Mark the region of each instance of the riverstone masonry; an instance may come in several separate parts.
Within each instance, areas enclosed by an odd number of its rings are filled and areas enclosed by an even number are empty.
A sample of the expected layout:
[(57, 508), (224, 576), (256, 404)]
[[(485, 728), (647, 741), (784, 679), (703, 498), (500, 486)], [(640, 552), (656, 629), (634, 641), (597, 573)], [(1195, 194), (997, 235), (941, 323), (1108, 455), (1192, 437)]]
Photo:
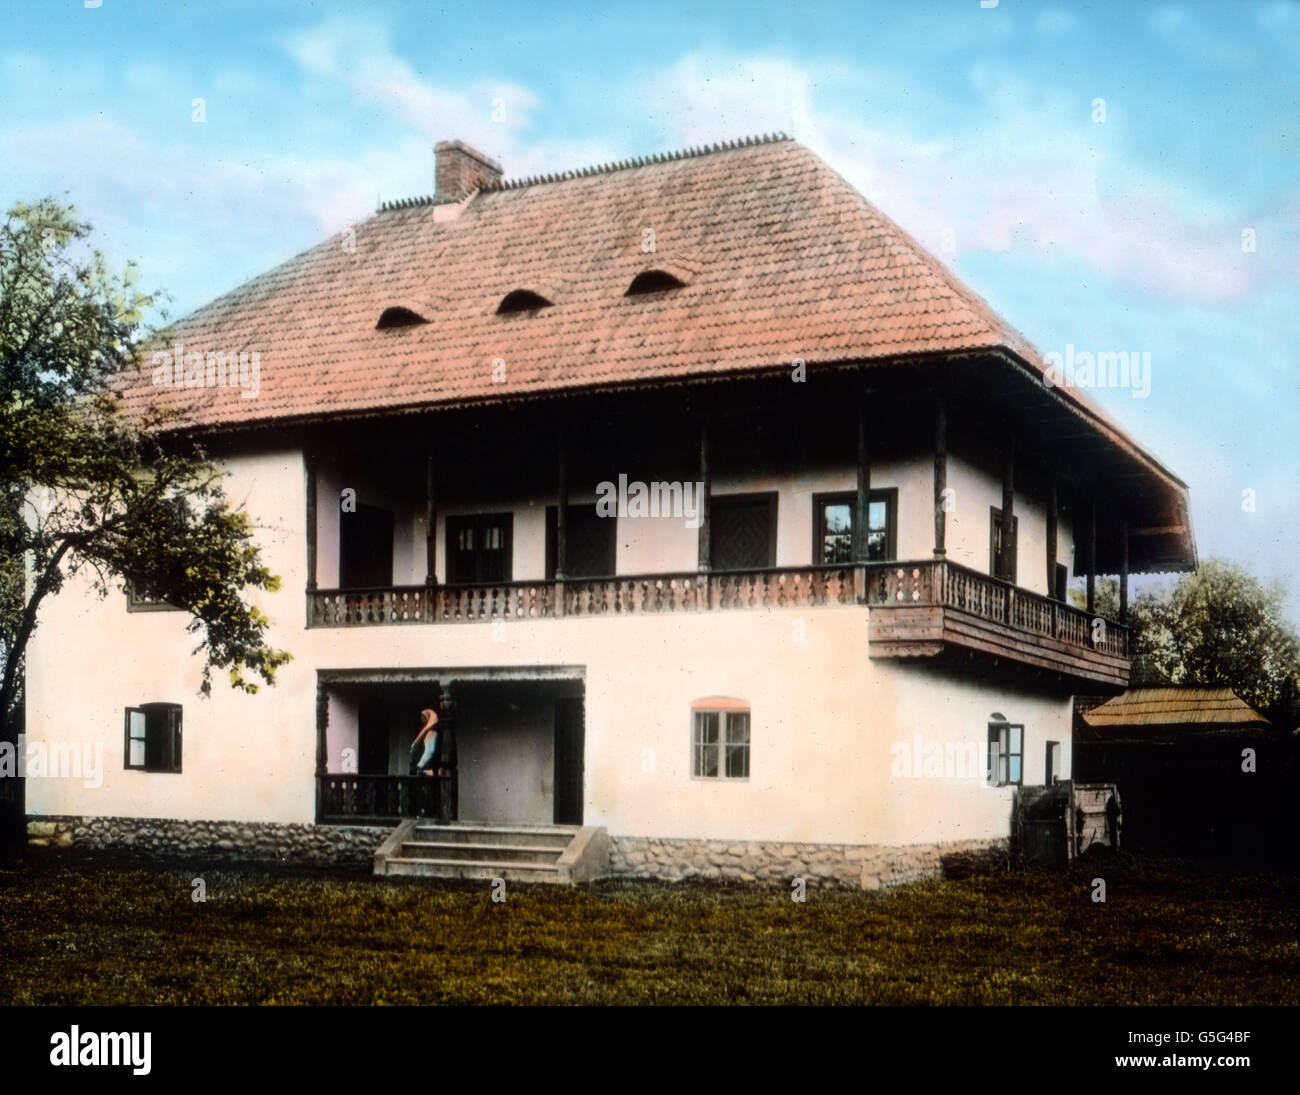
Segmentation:
[(873, 889), (939, 875), (959, 867), (964, 869), (1005, 860), (1009, 853), (1009, 840), (972, 840), (898, 847), (863, 845), (839, 845), (758, 841), (729, 841), (632, 837), (612, 837), (610, 870), (614, 875), (676, 880), (692, 878), (729, 879), (788, 884), (795, 878), (803, 878), (811, 886), (859, 889)]
[(374, 853), (393, 826), (352, 826), (104, 817), (45, 817), (28, 820), (28, 843), (119, 853), (146, 859), (198, 859), (244, 863), (262, 863), (371, 867)]
[[(638, 837), (611, 837), (609, 875), (674, 881), (694, 878), (743, 881), (787, 885), (796, 877), (815, 887), (874, 889), (1006, 860), (1008, 840), (973, 840), (901, 847), (757, 841), (731, 841)], [(376, 850), (391, 832), (393, 826), (353, 826), (99, 817), (47, 817), (28, 820), (30, 844), (70, 847), (154, 860), (184, 859), (239, 863), (267, 863), (370, 868)]]

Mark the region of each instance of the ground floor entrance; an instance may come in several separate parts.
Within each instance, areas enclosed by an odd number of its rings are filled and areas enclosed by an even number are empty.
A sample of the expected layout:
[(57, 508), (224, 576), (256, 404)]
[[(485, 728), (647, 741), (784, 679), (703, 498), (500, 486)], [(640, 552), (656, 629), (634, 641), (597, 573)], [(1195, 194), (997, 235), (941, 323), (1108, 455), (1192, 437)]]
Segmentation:
[[(357, 821), (363, 818), (422, 817), (443, 821), (526, 825), (583, 824), (584, 715), (582, 678), (569, 677), (520, 679), (503, 675), (451, 676), (392, 671), (320, 673), (318, 713), (318, 820), (325, 822)], [(410, 750), (421, 723), (421, 711), (432, 707), (440, 713), (435, 775), (416, 775), (411, 768)]]

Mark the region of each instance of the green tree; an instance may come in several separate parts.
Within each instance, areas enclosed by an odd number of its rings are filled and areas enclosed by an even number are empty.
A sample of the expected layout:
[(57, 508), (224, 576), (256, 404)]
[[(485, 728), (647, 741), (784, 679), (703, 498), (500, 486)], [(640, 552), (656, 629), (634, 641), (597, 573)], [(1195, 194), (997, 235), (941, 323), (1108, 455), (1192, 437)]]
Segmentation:
[(1141, 667), (1141, 683), (1227, 686), (1285, 731), (1300, 727), (1300, 640), (1286, 619), (1282, 586), (1262, 583), (1238, 566), (1223, 560), (1204, 561), (1196, 572), (1180, 577), (1171, 589), (1143, 593), (1133, 606), (1134, 658)]
[[(1098, 574), (1094, 579), (1094, 615), (1113, 621), (1119, 621), (1119, 582), (1117, 578)], [(1086, 609), (1086, 585), (1081, 580), (1076, 586), (1072, 586), (1068, 591), (1068, 596), (1072, 604), (1079, 609)]]
[(226, 670), (233, 687), (256, 692), (258, 678), (270, 685), (289, 655), (266, 644), (267, 617), (244, 598), (245, 590), (276, 590), (279, 580), (262, 563), (247, 513), (231, 505), (222, 491), (222, 473), (195, 443), (158, 429), (167, 423), (161, 414), (135, 420), (121, 411), (117, 387), (137, 371), (141, 347), (150, 334), (142, 318), (157, 298), (138, 290), (133, 266), (115, 273), (89, 243), (90, 229), (69, 206), (47, 199), (10, 208), (0, 232), (0, 649), (4, 660), (0, 704), (5, 740), (14, 741), (24, 655), (38, 624), (41, 604), (75, 575), (84, 576), (101, 596), (126, 584), (190, 612), (196, 652), (204, 657), (201, 692), (209, 694), (213, 670)]

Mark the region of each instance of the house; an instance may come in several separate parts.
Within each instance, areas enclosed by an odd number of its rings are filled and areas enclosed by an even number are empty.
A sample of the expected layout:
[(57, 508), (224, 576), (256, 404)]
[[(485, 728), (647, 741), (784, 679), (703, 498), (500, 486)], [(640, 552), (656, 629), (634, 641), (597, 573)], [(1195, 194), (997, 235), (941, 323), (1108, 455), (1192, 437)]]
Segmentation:
[(1290, 825), (1284, 799), (1289, 787), (1286, 744), (1267, 719), (1226, 687), (1136, 686), (1093, 707), (1078, 703), (1073, 762), (1077, 778), (1116, 782), (1124, 805), (1124, 844), (1135, 851), (1187, 854), (1268, 855), (1283, 839)]
[[(196, 697), (199, 675), (182, 615), (143, 595), (98, 601), (71, 585), (49, 606), (27, 664), (31, 737), (92, 734), (110, 759), (98, 788), (55, 779), (30, 783), (30, 810), (81, 843), (367, 859), (392, 872), (459, 862), (463, 873), (541, 877), (544, 871), (811, 880), (868, 886), (936, 871), (943, 856), (1006, 843), (1016, 788), (1070, 776), (1072, 695), (1122, 691), (1130, 676), (1127, 623), (1092, 613), (1095, 575), (1120, 575), (1125, 616), (1129, 574), (1195, 566), (1186, 485), (1071, 387), (1044, 382), (1044, 361), (1027, 342), (806, 147), (779, 135), (508, 183), (496, 162), (458, 141), (437, 145), (435, 195), (396, 203), (183, 319), (124, 394), (130, 410), (164, 404), (229, 468), (228, 493), (246, 504), (282, 590), (256, 598), (293, 659), (270, 692)], [(422, 708), (444, 705), (446, 781), (409, 777), (406, 756)], [(1069, 605), (1065, 587), (1077, 577), (1087, 584), (1088, 612)]]

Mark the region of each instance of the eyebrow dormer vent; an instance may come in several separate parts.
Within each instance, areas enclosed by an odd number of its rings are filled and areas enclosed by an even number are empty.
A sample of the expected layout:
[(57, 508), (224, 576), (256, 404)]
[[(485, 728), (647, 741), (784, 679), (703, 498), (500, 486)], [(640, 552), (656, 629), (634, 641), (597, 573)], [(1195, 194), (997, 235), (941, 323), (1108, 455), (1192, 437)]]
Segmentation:
[(502, 314), (526, 311), (531, 311), (550, 306), (553, 302), (535, 291), (528, 289), (517, 289), (508, 293), (501, 301), (497, 309), (497, 314)]
[(428, 318), (411, 308), (403, 306), (392, 306), (385, 309), (381, 314), (376, 324), (376, 329), (383, 329), (421, 325), (429, 322)]
[(625, 293), (629, 296), (681, 288), (689, 283), (694, 273), (690, 267), (680, 264), (660, 264), (646, 269), (635, 276)]

